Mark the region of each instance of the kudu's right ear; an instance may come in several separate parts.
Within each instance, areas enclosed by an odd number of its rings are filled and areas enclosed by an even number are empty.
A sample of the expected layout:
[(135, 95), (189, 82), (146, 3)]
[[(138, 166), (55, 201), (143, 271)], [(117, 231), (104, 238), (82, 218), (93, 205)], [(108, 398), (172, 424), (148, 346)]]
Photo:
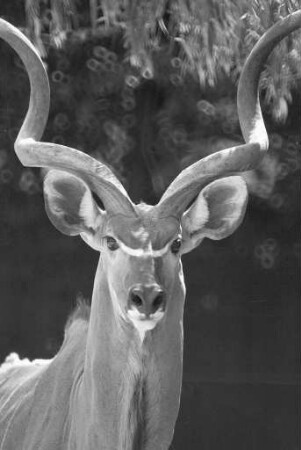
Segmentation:
[(87, 244), (98, 251), (99, 248), (96, 232), (103, 222), (103, 219), (106, 213), (101, 211), (94, 200), (89, 187), (79, 178), (64, 171), (50, 170), (46, 176), (44, 182), (44, 190), (45, 208), (48, 216), (53, 225), (60, 231), (69, 236), (80, 235)]

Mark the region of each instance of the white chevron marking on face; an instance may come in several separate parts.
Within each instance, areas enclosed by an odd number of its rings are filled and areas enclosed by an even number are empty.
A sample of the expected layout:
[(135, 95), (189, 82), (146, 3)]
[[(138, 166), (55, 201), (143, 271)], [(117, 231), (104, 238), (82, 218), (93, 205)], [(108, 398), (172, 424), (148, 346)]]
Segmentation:
[(134, 249), (128, 246), (121, 242), (119, 242), (120, 248), (126, 253), (131, 256), (141, 257), (146, 256), (156, 257), (160, 257), (167, 253), (169, 249), (171, 243), (167, 243), (162, 249), (154, 250), (153, 250), (151, 242), (146, 248), (142, 248)]

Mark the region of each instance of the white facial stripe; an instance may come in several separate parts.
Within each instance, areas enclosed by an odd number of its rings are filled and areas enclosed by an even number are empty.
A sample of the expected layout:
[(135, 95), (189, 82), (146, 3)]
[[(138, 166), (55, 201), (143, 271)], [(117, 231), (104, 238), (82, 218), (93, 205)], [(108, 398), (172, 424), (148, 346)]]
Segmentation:
[(131, 256), (141, 257), (146, 256), (156, 257), (160, 257), (167, 253), (169, 249), (171, 243), (167, 243), (162, 249), (157, 250), (153, 250), (151, 243), (149, 244), (148, 248), (142, 249), (141, 248), (135, 249), (132, 248), (119, 241), (120, 248), (126, 253)]

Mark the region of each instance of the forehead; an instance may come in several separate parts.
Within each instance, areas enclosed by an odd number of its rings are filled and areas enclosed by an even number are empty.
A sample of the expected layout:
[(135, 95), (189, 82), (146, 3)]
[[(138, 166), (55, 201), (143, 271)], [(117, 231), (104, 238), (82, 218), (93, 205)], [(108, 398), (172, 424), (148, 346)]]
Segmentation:
[(115, 215), (109, 218), (107, 224), (107, 232), (112, 232), (116, 238), (122, 241), (126, 245), (132, 248), (140, 248), (147, 247), (151, 242), (153, 249), (160, 249), (176, 236), (180, 230), (180, 223), (177, 219), (172, 217), (166, 218), (155, 218), (146, 211), (141, 210), (138, 217), (133, 218), (120, 215)]

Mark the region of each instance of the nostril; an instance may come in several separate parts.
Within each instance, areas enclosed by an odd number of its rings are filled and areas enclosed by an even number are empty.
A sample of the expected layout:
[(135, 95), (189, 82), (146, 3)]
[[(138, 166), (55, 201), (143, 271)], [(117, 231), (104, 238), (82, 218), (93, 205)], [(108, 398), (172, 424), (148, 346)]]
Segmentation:
[(137, 308), (141, 307), (143, 305), (143, 301), (139, 295), (132, 293), (131, 296), (131, 304)]
[(160, 292), (155, 298), (153, 301), (153, 308), (155, 312), (157, 310), (164, 305), (164, 296), (163, 292)]

